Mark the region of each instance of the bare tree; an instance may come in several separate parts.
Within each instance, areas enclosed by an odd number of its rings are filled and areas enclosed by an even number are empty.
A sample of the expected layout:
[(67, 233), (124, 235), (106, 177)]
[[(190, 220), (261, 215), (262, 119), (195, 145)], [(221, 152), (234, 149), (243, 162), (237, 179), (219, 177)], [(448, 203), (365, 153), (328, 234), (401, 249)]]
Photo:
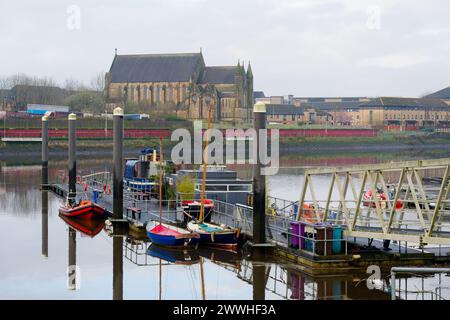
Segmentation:
[(104, 90), (105, 86), (105, 72), (98, 72), (95, 76), (91, 78), (90, 85), (91, 88), (96, 91), (100, 92)]

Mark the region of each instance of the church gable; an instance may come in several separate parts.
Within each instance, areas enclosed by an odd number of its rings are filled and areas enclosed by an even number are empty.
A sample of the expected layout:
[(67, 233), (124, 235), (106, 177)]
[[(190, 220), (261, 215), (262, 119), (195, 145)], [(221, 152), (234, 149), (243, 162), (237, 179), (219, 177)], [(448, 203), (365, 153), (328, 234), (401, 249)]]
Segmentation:
[(174, 82), (189, 81), (191, 77), (195, 78), (198, 73), (198, 69), (204, 67), (204, 62), (201, 53), (185, 53), (181, 54), (154, 54), (132, 55), (116, 55), (110, 70), (111, 83), (150, 82)]

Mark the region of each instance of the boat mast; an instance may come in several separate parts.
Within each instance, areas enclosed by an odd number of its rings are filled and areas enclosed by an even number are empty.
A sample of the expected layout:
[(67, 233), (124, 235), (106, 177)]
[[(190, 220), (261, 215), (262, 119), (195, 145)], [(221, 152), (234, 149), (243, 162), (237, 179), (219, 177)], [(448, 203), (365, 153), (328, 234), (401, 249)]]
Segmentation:
[(205, 147), (203, 157), (203, 169), (202, 182), (201, 203), (200, 211), (199, 216), (199, 221), (203, 223), (205, 195), (206, 179), (207, 164), (208, 144), (209, 140), (208, 135), (208, 130), (210, 129), (211, 123), (211, 107), (209, 107), (208, 112), (208, 122), (205, 140)]
[(161, 226), (162, 222), (162, 182), (163, 174), (162, 167), (163, 155), (162, 136), (160, 136), (160, 156), (159, 176), (159, 223)]

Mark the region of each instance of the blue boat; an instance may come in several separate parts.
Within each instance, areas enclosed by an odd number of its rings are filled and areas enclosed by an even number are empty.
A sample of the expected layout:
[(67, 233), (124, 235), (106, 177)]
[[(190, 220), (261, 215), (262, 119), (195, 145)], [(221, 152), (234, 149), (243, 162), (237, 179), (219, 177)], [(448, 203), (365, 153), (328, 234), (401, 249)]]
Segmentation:
[(195, 221), (190, 221), (187, 225), (187, 229), (191, 231), (200, 235), (200, 244), (208, 245), (236, 251), (239, 234), (239, 230), (232, 228), (224, 226), (220, 226), (212, 223), (201, 222)]
[(194, 247), (198, 245), (200, 239), (200, 235), (194, 232), (189, 231), (184, 229), (156, 221), (151, 220), (147, 223), (146, 230), (147, 234), (150, 239), (152, 243), (160, 246), (176, 248), (181, 248)]

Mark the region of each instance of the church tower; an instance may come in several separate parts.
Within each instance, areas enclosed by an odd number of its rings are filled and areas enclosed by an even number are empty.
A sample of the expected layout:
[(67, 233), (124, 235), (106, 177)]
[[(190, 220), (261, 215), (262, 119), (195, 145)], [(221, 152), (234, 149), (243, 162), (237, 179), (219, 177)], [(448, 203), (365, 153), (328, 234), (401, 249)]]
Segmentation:
[(247, 92), (247, 99), (246, 103), (247, 113), (247, 121), (250, 121), (254, 103), (253, 84), (253, 75), (251, 65), (249, 61), (246, 76), (247, 84), (246, 88)]

